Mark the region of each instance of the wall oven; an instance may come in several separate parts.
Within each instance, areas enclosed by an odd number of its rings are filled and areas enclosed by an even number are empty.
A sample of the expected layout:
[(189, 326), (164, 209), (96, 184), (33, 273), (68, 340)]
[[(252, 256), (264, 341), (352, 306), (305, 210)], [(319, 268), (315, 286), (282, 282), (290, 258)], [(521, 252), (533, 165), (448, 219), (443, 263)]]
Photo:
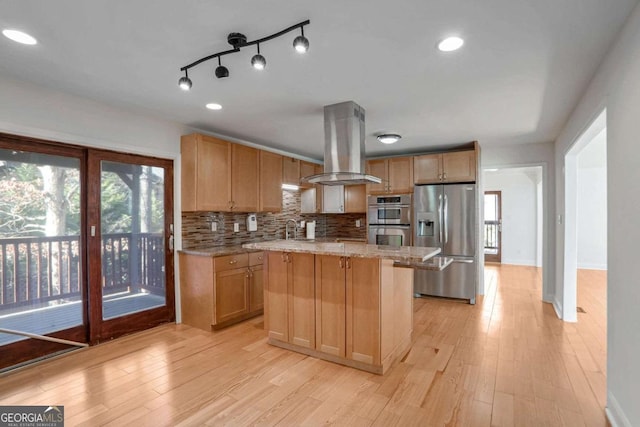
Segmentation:
[(368, 223), (368, 243), (378, 245), (411, 246), (411, 195), (403, 194), (405, 195), (391, 195), (369, 196), (367, 217)]

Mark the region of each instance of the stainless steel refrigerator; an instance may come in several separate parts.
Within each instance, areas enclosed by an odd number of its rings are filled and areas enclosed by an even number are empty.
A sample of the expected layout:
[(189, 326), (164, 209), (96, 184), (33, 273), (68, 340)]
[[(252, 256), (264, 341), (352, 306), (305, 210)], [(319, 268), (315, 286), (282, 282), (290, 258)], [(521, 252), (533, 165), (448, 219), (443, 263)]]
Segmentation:
[(430, 295), (464, 299), (468, 299), (471, 304), (475, 304), (476, 288), (476, 247), (477, 243), (476, 220), (476, 184), (440, 184), (415, 186), (413, 204), (414, 246), (441, 247), (441, 256), (453, 258), (453, 262), (440, 272), (416, 268), (414, 275), (414, 291), (416, 295)]

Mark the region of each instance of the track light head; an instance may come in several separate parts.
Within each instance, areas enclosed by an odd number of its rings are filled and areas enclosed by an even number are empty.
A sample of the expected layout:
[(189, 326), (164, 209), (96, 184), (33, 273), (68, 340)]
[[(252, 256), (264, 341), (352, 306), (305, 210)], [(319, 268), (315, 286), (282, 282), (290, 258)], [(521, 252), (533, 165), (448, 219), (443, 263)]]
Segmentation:
[(265, 57), (260, 54), (257, 54), (252, 57), (251, 62), (252, 66), (256, 69), (261, 70), (265, 68), (266, 66), (266, 61)]
[(191, 89), (192, 85), (192, 81), (186, 76), (179, 78), (178, 86), (181, 87), (179, 88), (185, 91), (189, 91)]
[(293, 46), (298, 53), (306, 53), (308, 50), (309, 46), (309, 42), (307, 38), (303, 35), (300, 35), (294, 39)]
[(224, 78), (229, 76), (229, 71), (226, 66), (219, 65), (215, 70), (215, 74), (217, 78)]

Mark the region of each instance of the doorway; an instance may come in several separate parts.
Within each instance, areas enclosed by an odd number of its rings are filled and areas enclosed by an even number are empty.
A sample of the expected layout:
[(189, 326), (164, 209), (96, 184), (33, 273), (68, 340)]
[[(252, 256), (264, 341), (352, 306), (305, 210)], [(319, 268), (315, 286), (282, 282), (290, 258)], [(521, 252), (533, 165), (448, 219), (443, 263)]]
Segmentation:
[(172, 192), (173, 176), (172, 161), (72, 146), (29, 138), (0, 134), (0, 278), (0, 370), (4, 368), (140, 330), (174, 319), (173, 255), (170, 246), (173, 219)]
[(501, 249), (502, 243), (502, 202), (501, 191), (485, 191), (484, 196), (484, 257), (486, 262), (500, 263), (502, 251)]
[(606, 128), (606, 110), (604, 110), (577, 139), (565, 155), (565, 165), (564, 272), (563, 311), (562, 316), (565, 321), (575, 322), (579, 320), (578, 313), (580, 307), (578, 303), (578, 280), (591, 270), (590, 276), (601, 276), (602, 286), (606, 287), (607, 219), (606, 172), (606, 145), (607, 141)]

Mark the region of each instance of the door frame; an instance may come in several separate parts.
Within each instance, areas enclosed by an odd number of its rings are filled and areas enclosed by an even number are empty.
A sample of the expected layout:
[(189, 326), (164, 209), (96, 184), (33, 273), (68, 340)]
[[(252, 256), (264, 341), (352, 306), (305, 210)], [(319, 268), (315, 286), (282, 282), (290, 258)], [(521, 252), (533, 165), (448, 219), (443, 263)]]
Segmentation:
[[(86, 229), (88, 265), (87, 284), (89, 291), (89, 343), (93, 345), (103, 341), (112, 339), (123, 335), (140, 331), (168, 322), (175, 321), (175, 282), (173, 249), (170, 243), (174, 228), (173, 207), (173, 161), (152, 157), (104, 150), (92, 149), (88, 151), (87, 174), (89, 180), (87, 184), (88, 200)], [(102, 275), (101, 234), (101, 161), (109, 161), (150, 166), (162, 167), (165, 171), (164, 181), (165, 185), (164, 198), (165, 212), (164, 230), (165, 268), (165, 305), (163, 306), (111, 319), (103, 320), (101, 279)], [(96, 227), (95, 236), (91, 235), (91, 225)]]
[(493, 194), (497, 195), (498, 203), (497, 215), (498, 219), (497, 229), (497, 254), (484, 254), (484, 258), (485, 262), (497, 263), (501, 263), (502, 245), (502, 202), (501, 191), (484, 191), (483, 197), (489, 194)]

